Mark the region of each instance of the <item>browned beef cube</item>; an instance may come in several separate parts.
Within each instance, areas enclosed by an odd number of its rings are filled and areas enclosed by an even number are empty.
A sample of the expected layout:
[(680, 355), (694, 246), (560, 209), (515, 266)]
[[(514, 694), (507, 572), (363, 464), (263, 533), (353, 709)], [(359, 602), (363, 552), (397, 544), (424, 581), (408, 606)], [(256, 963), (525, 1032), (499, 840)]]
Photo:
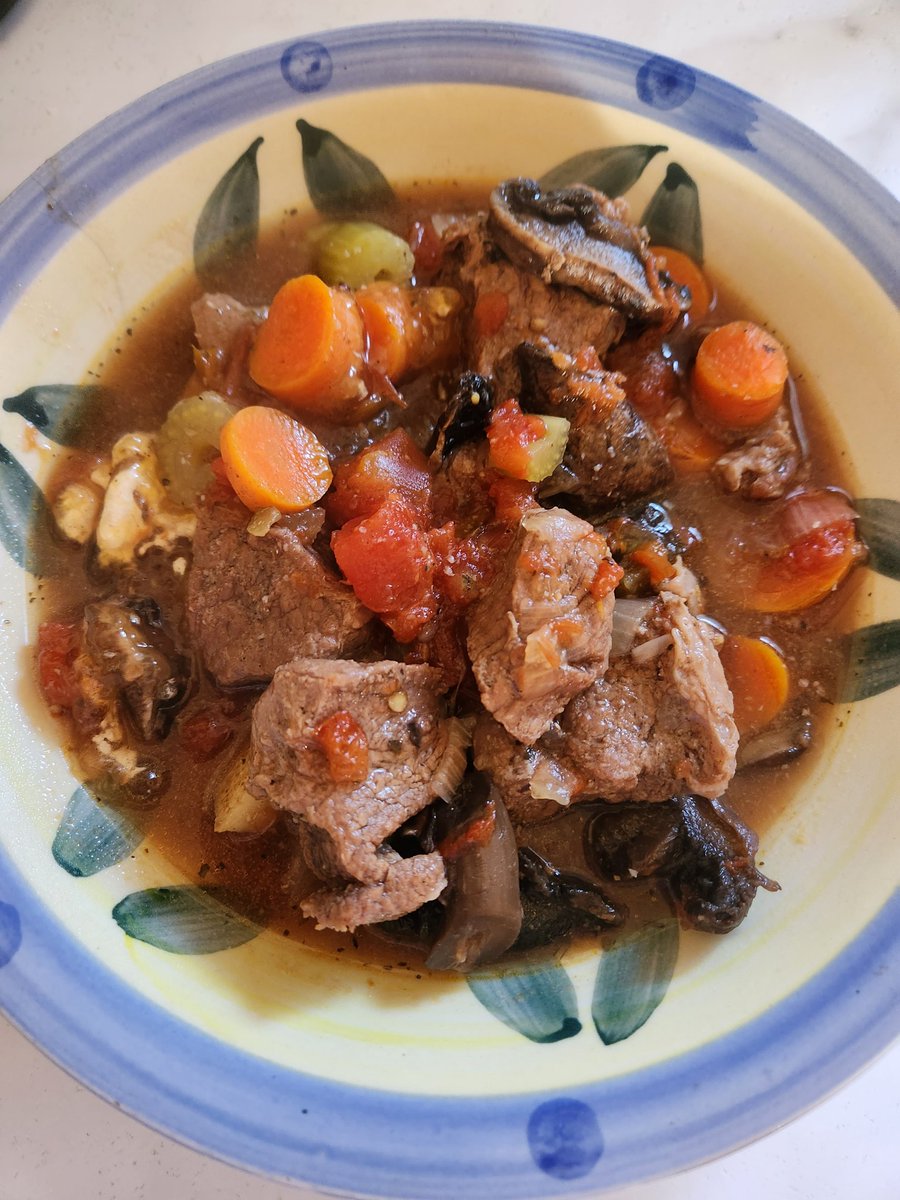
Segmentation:
[(187, 586), (187, 614), (192, 638), (207, 669), (222, 687), (268, 682), (277, 667), (297, 656), (336, 657), (356, 652), (364, 645), (372, 615), (361, 605), (350, 588), (332, 573), (302, 535), (286, 525), (276, 524), (262, 538), (246, 532), (250, 514), (237, 500), (210, 505), (201, 511), (194, 540), (193, 559)]
[(682, 598), (663, 592), (632, 652), (611, 661), (605, 675), (571, 702), (552, 731), (532, 747), (519, 746), (495, 726), (480, 724), (475, 741), (476, 765), (490, 774), (517, 822), (539, 820), (554, 815), (560, 803), (601, 798), (610, 801), (662, 801), (687, 792), (715, 799), (725, 791), (734, 773), (738, 735), (732, 716), (733, 704), (709, 625), (691, 614)]
[(511, 734), (524, 743), (534, 743), (573, 697), (591, 685), (606, 668), (611, 636), (612, 594), (597, 600), (591, 591), (600, 570), (611, 559), (605, 541), (588, 523), (562, 509), (535, 509), (524, 516), (504, 564), (488, 590), (469, 608), (468, 651), (484, 705)]
[[(250, 791), (297, 816), (301, 840), (309, 864), (323, 880), (355, 885), (340, 892), (315, 893), (306, 909), (324, 923), (346, 928), (352, 914), (389, 912), (393, 917), (412, 910), (441, 890), (445, 881), (440, 860), (426, 864), (413, 857), (407, 867), (385, 841), (433, 799), (432, 779), (447, 747), (447, 728), (443, 716), (439, 673), (430, 667), (386, 661), (370, 663), (299, 658), (279, 668), (253, 715)], [(368, 746), (368, 771), (364, 781), (336, 783), (316, 735), (324, 721), (338, 712), (348, 712), (362, 730)], [(388, 919), (379, 915), (365, 920)]]

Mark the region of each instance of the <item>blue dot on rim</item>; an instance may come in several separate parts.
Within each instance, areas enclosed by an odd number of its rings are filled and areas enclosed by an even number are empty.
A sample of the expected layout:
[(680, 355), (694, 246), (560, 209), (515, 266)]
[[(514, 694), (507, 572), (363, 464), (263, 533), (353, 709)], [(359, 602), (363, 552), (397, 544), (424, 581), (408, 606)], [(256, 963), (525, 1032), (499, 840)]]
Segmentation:
[(603, 1139), (597, 1118), (592, 1108), (583, 1102), (575, 1099), (560, 1098), (543, 1103), (534, 1110), (528, 1122), (527, 1134), (530, 1151), (537, 1166), (548, 1175), (563, 1180), (583, 1178), (596, 1166), (603, 1152)]
[(287, 47), (281, 55), (280, 68), (285, 81), (296, 91), (302, 93), (310, 93), (319, 91), (328, 85), (332, 77), (333, 69), (331, 55), (325, 46), (316, 41), (303, 41)]
[(696, 87), (696, 74), (690, 67), (675, 60), (660, 56), (655, 56), (648, 59), (640, 68), (636, 77), (636, 87), (638, 96), (644, 103), (661, 110), (669, 110), (682, 106), (693, 94)]

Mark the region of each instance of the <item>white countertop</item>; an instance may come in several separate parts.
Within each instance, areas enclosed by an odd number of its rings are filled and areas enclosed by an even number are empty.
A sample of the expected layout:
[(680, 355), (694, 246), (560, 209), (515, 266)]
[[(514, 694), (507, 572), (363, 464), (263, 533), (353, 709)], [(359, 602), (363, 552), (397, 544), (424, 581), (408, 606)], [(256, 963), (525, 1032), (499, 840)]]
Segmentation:
[[(900, 196), (900, 3), (896, 0), (757, 0), (670, 2), (640, 0), (614, 5), (605, 0), (456, 0), (450, 10), (432, 0), (381, 0), (377, 5), (351, 0), (322, 2), (223, 0), (21, 0), (0, 26), (0, 199), (59, 148), (105, 116), (160, 84), (229, 54), (314, 31), (378, 20), (438, 17), (479, 18), (561, 26), (644, 46), (720, 76), (777, 105), (823, 135)], [(244, 1200), (298, 1200), (311, 1192), (257, 1179), (186, 1149), (125, 1116), (71, 1080), (0, 1017), (0, 1200)], [(900, 1190), (900, 1046), (895, 1046), (838, 1093), (789, 1126), (732, 1155), (664, 1181), (616, 1193), (610, 1200), (804, 1200), (897, 1200)]]

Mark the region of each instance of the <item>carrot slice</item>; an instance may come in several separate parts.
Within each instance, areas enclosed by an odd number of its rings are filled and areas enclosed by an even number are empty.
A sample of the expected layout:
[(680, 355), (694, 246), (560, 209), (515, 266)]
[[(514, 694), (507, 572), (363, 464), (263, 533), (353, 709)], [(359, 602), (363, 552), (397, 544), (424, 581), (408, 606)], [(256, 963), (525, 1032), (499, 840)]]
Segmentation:
[(700, 267), (686, 254), (670, 247), (662, 246), (653, 246), (652, 251), (657, 259), (664, 259), (664, 269), (679, 286), (688, 287), (691, 293), (690, 317), (695, 321), (701, 319), (710, 309), (713, 297), (713, 292)]
[(375, 283), (356, 291), (356, 301), (363, 318), (368, 342), (368, 360), (370, 365), (396, 383), (419, 370), (445, 362), (455, 354), (458, 348), (458, 323), (456, 317), (461, 307), (461, 297), (454, 289), (441, 287), (427, 288), (410, 288), (388, 283)]
[(653, 422), (654, 428), (664, 443), (673, 467), (678, 475), (699, 474), (708, 471), (724, 451), (726, 447), (711, 434), (686, 408), (676, 408), (664, 417)]
[(703, 340), (697, 354), (692, 377), (698, 415), (729, 429), (751, 428), (768, 420), (778, 409), (788, 374), (787, 357), (781, 344), (764, 329), (749, 321), (735, 321), (714, 330)]
[(792, 612), (807, 608), (823, 599), (839, 585), (854, 564), (865, 552), (856, 537), (853, 521), (849, 519), (816, 529), (794, 543), (778, 557), (770, 560), (761, 567), (757, 580), (748, 597), (749, 607), (761, 612), (774, 613)]
[(362, 318), (352, 295), (344, 290), (330, 287), (315, 275), (304, 275), (289, 280), (277, 292), (270, 306), (268, 317), (259, 330), (249, 357), (249, 372), (255, 382), (272, 395), (304, 414), (336, 421), (353, 419), (365, 391), (361, 378), (365, 347)]
[(740, 635), (728, 635), (719, 652), (728, 685), (734, 697), (734, 718), (740, 734), (745, 735), (757, 732), (769, 724), (785, 705), (789, 690), (789, 672), (782, 655), (774, 645), (762, 639)]
[(270, 407), (252, 406), (239, 410), (223, 427), (220, 434), (220, 451), (228, 480), (242, 502), (253, 511), (273, 506), (284, 512), (297, 512), (309, 507), (324, 495), (331, 483), (332, 474), (326, 450), (311, 431), (288, 415)]

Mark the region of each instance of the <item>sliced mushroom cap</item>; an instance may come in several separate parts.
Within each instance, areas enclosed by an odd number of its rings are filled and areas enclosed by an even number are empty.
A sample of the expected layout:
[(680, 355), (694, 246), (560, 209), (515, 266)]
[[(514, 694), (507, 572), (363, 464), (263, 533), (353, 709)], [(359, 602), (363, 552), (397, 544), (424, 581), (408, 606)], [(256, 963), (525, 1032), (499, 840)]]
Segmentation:
[(151, 598), (128, 599), (114, 597), (87, 605), (84, 616), (85, 647), (100, 670), (111, 677), (141, 737), (147, 742), (165, 736), (175, 711), (186, 694), (189, 677), (187, 663), (178, 653), (163, 626), (158, 606)]
[(616, 206), (601, 193), (583, 185), (543, 192), (539, 184), (532, 179), (516, 178), (502, 182), (490, 196), (489, 231), (499, 247), (515, 263), (542, 276), (545, 282), (572, 286), (630, 316), (649, 321), (661, 321), (671, 311), (657, 274), (646, 230), (618, 219)]

